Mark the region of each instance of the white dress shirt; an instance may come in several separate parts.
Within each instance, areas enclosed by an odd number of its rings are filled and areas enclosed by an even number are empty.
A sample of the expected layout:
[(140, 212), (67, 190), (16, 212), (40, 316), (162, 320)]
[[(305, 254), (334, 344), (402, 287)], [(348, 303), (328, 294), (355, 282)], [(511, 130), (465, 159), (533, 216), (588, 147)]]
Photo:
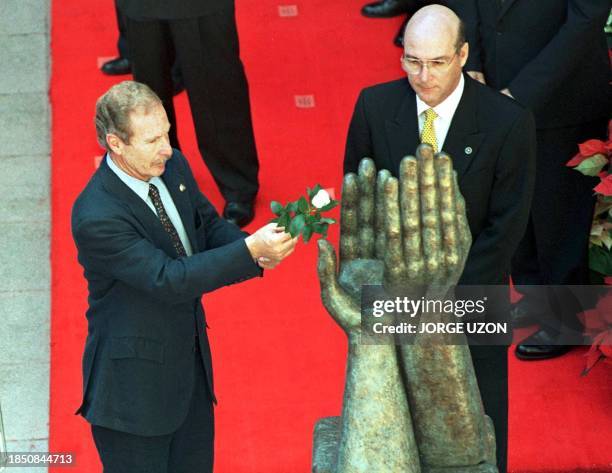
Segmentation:
[[(442, 102), (433, 108), (437, 115), (434, 121), (434, 129), (438, 146), (438, 150), (441, 151), (454, 115), (463, 93), (465, 81), (462, 74), (460, 80), (454, 91)], [(423, 102), (416, 94), (416, 101), (418, 118), (419, 136), (421, 136), (425, 122), (425, 111), (432, 107)]]
[(188, 256), (192, 256), (193, 252), (189, 239), (187, 235), (179, 213), (165, 184), (160, 177), (153, 177), (147, 182), (131, 176), (119, 168), (113, 161), (111, 157), (107, 154), (106, 161), (110, 169), (135, 193), (140, 197), (157, 216), (157, 213), (153, 203), (149, 196), (149, 184), (154, 184), (159, 191), (160, 197), (166, 213), (174, 226), (183, 245)]

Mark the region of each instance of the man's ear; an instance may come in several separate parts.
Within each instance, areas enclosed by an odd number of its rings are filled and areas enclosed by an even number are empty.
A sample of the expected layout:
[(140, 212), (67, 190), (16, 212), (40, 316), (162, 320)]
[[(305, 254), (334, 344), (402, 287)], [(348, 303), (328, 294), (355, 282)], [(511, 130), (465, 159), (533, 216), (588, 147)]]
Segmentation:
[(106, 142), (110, 150), (114, 153), (118, 155), (122, 155), (125, 144), (117, 135), (110, 133), (106, 135)]
[(459, 54), (460, 61), (461, 67), (465, 66), (466, 63), (469, 56), (469, 46), (468, 42), (465, 42), (460, 49)]

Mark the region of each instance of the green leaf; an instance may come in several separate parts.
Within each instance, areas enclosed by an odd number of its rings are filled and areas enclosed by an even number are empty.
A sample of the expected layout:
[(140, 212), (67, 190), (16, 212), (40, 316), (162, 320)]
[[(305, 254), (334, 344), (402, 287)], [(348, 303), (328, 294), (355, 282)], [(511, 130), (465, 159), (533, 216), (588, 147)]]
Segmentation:
[(320, 221), (321, 223), (332, 224), (336, 223), (336, 220), (331, 218), (324, 217), (320, 219)]
[(574, 168), (583, 174), (589, 176), (597, 176), (599, 173), (608, 162), (608, 159), (602, 154), (596, 154), (588, 158), (583, 161), (577, 166)]
[(314, 224), (313, 225), (313, 231), (316, 233), (323, 234), (321, 235), (326, 234), (328, 228), (328, 224), (324, 223), (316, 223)]
[(313, 231), (312, 226), (308, 225), (305, 225), (302, 231), (303, 240), (306, 244), (309, 241), (313, 233)]
[(298, 209), (298, 207), (297, 202), (291, 202), (287, 204), (287, 209), (289, 212), (293, 212), (295, 213)]
[(278, 223), (276, 224), (280, 227), (284, 227), (286, 232), (287, 230), (291, 220), (289, 213), (283, 213), (279, 219)]
[(325, 212), (330, 210), (337, 206), (340, 203), (336, 200), (331, 200), (328, 204), (324, 206), (319, 209), (321, 212)]
[(276, 201), (272, 201), (270, 204), (271, 211), (276, 215), (280, 215), (283, 210), (283, 205)]
[(609, 251), (612, 247), (612, 238), (609, 231), (605, 230), (601, 235), (601, 239), (603, 243)]
[(611, 209), (612, 209), (612, 202), (604, 202), (599, 199), (598, 199), (595, 206), (594, 216), (596, 217), (606, 213)]
[(305, 223), (304, 215), (300, 214), (296, 215), (291, 221), (289, 225), (289, 231), (293, 238), (299, 235), (304, 227)]
[(278, 217), (276, 218), (275, 218), (271, 220), (270, 219), (270, 223), (278, 223), (279, 219)]
[(591, 246), (589, 249), (589, 267), (594, 271), (603, 275), (608, 276), (612, 275), (612, 252), (603, 247), (595, 246)]
[(299, 212), (303, 213), (307, 213), (309, 208), (309, 206), (308, 202), (305, 197), (301, 197), (298, 201), (297, 203), (298, 209)]

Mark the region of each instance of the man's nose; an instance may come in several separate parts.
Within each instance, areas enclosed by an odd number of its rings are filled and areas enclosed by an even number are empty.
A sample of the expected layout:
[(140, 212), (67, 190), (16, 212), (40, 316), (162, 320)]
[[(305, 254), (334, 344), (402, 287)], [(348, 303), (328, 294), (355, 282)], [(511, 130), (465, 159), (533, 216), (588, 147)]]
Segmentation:
[(428, 71), (428, 66), (425, 64), (423, 64), (419, 73), (419, 78), (422, 82), (426, 82), (427, 81), (429, 72)]
[(170, 144), (169, 136), (166, 135), (163, 139), (163, 145), (161, 150), (160, 150), (163, 155), (167, 156), (171, 156), (172, 154), (172, 148)]

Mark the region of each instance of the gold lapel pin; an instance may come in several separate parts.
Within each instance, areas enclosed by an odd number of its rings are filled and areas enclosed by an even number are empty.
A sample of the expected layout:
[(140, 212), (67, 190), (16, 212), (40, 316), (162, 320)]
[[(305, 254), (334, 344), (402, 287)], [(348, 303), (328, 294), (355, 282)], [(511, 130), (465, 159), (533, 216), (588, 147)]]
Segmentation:
[(179, 190), (182, 192), (184, 192), (186, 190), (186, 186), (185, 185), (181, 183), (179, 186)]

